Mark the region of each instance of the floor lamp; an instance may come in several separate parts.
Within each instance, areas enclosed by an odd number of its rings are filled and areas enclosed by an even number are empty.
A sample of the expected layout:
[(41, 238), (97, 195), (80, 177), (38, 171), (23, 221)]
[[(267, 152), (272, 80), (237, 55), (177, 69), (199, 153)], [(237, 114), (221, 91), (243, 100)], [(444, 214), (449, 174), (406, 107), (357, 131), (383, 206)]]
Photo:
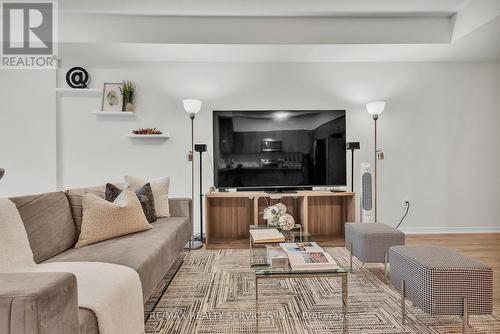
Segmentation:
[(199, 199), (200, 201), (199, 208), (200, 218), (199, 216), (200, 224), (200, 233), (198, 237), (195, 237), (195, 240), (205, 243), (205, 239), (203, 231), (203, 175), (203, 162), (202, 158), (203, 156), (203, 152), (207, 152), (207, 148), (206, 144), (195, 144), (194, 146), (194, 150), (199, 153)]
[(378, 150), (377, 135), (377, 122), (379, 115), (383, 112), (385, 108), (386, 102), (382, 101), (375, 102), (371, 102), (365, 105), (369, 114), (373, 116), (374, 122), (374, 182), (374, 222), (378, 222), (377, 213), (378, 208), (377, 195), (377, 185), (378, 181), (377, 174), (377, 164), (379, 159), (382, 160), (383, 156), (382, 152)]
[[(191, 120), (191, 149), (189, 153), (191, 164), (191, 198), (192, 202), (191, 207), (191, 217), (194, 228), (194, 197), (195, 199), (194, 191), (195, 193), (194, 186), (195, 171), (194, 162), (194, 121), (196, 114), (200, 111), (202, 102), (200, 100), (192, 99), (184, 99), (183, 104), (185, 111), (188, 113)], [(191, 240), (191, 249), (198, 249), (203, 247), (203, 243), (195, 240)]]

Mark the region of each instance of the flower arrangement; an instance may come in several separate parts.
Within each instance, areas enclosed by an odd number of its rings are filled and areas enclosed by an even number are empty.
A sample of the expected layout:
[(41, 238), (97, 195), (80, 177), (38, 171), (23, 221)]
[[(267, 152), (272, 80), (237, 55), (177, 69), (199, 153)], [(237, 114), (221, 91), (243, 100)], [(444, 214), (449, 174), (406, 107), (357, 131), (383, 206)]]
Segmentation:
[(268, 207), (263, 210), (263, 217), (267, 222), (268, 226), (272, 227), (276, 227), (282, 230), (287, 231), (292, 229), (295, 225), (295, 221), (293, 217), (288, 213), (286, 213), (287, 209), (285, 205), (279, 202), (278, 204)]

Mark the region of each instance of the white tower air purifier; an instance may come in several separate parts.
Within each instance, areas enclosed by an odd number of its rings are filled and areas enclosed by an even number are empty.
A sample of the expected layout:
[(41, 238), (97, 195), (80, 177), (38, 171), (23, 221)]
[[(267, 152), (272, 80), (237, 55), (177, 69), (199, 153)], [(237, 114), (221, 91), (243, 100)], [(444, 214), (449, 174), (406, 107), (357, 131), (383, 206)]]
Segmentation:
[(360, 222), (373, 222), (374, 220), (373, 196), (372, 185), (373, 173), (371, 164), (365, 162), (360, 165), (361, 175), (360, 208)]

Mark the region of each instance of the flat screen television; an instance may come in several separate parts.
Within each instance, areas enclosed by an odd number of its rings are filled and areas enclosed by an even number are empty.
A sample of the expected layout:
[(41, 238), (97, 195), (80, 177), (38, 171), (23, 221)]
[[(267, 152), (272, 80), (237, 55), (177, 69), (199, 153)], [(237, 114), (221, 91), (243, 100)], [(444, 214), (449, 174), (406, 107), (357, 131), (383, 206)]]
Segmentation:
[(345, 110), (277, 110), (275, 111), (213, 111), (214, 164), (214, 179), (216, 188), (236, 188), (240, 190), (264, 190), (309, 189), (315, 186), (346, 186), (346, 131)]

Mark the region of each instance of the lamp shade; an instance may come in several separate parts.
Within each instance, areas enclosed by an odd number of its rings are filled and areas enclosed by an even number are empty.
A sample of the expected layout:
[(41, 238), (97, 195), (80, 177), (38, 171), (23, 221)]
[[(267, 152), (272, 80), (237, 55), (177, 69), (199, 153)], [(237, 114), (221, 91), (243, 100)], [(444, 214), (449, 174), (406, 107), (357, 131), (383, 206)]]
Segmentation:
[(199, 112), (200, 111), (202, 102), (200, 100), (194, 99), (184, 99), (183, 101), (183, 105), (186, 112), (190, 114), (195, 114)]
[(370, 115), (378, 115), (382, 113), (384, 111), (386, 103), (385, 101), (377, 101), (375, 102), (371, 102), (366, 104), (366, 106), (367, 110)]

